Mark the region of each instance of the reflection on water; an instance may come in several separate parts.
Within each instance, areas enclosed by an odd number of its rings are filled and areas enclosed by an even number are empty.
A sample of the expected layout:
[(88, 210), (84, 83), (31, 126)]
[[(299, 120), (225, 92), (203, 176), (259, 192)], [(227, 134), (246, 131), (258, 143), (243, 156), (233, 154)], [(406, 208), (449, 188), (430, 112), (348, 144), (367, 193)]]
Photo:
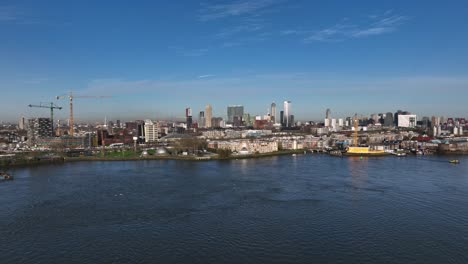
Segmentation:
[(69, 163), (57, 166), (41, 166), (14, 170), (15, 181), (0, 183), (0, 243), (2, 247), (1, 263), (285, 263), (468, 263), (468, 230), (466, 226), (468, 219), (468, 158), (458, 157), (461, 162), (457, 167), (449, 164), (446, 157), (430, 157), (441, 162), (431, 162), (412, 157), (401, 159), (390, 157), (380, 158), (352, 157), (338, 158), (321, 155), (291, 156), (212, 162), (161, 161)]
[(366, 182), (368, 177), (369, 169), (369, 158), (367, 157), (349, 157), (348, 161), (349, 167), (349, 173), (351, 177), (351, 182), (353, 187), (357, 189), (364, 188), (366, 187)]

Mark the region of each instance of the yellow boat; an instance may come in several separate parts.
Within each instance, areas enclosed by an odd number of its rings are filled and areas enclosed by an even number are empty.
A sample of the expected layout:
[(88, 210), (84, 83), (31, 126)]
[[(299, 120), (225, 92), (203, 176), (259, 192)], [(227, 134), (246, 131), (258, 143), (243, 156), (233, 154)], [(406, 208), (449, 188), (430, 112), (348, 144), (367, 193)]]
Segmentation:
[(449, 163), (456, 164), (460, 163), (459, 162), (459, 160), (450, 160)]
[(389, 153), (388, 153), (383, 150), (376, 149), (372, 149), (369, 147), (348, 147), (348, 149), (345, 155), (352, 156), (380, 156), (389, 155)]
[(385, 152), (385, 151), (382, 146), (378, 147), (373, 147), (372, 150), (369, 146), (365, 147), (359, 147), (358, 133), (359, 123), (359, 119), (356, 114), (354, 118), (354, 137), (353, 135), (354, 141), (354, 146), (349, 146), (346, 153), (343, 155), (354, 156), (382, 156), (389, 155), (389, 153)]

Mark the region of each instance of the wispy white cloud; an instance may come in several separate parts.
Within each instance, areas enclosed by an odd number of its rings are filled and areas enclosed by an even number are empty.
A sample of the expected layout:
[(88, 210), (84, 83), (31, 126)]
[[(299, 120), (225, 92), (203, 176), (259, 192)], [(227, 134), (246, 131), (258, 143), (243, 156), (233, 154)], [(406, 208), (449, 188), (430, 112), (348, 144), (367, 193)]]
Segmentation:
[(391, 14), (394, 11), (388, 10), (381, 16), (375, 16), (372, 23), (368, 27), (364, 27), (351, 32), (350, 33), (351, 36), (356, 38), (360, 37), (364, 37), (374, 35), (379, 35), (392, 32), (397, 30), (398, 26), (402, 25), (408, 18), (404, 16)]
[(309, 33), (304, 33), (308, 35), (304, 40), (306, 41), (304, 42), (321, 41), (340, 41), (346, 38), (349, 38), (351, 33), (357, 31), (356, 26), (347, 24), (337, 24), (337, 25), (317, 31)]
[[(265, 13), (274, 11), (273, 5), (285, 1), (283, 0), (266, 0), (254, 1), (250, 0), (231, 4), (222, 5), (222, 9), (218, 4), (217, 8), (224, 10), (223, 12), (219, 13), (215, 16), (218, 19), (232, 17), (224, 28), (215, 34), (211, 36), (215, 41), (222, 40), (220, 47), (225, 48), (230, 48), (243, 45), (250, 43), (264, 40), (270, 37), (271, 33), (270, 24), (263, 16)], [(206, 19), (201, 21), (207, 21)]]
[[(285, 87), (289, 88), (292, 96), (304, 95), (316, 93), (326, 95), (335, 96), (337, 92), (348, 95), (363, 91), (379, 95), (394, 95), (400, 92), (406, 92), (410, 91), (415, 94), (419, 94), (423, 91), (436, 93), (459, 92), (466, 94), (466, 87), (468, 83), (468, 76), (412, 76), (390, 77), (376, 77), (370, 78), (362, 76), (337, 76), (333, 74), (317, 74), (305, 72), (251, 74), (229, 77), (219, 77), (209, 74), (199, 76), (195, 79), (163, 80), (148, 79), (142, 80), (100, 79), (91, 81), (84, 93), (97, 94), (111, 91), (116, 94), (122, 94), (140, 92), (148, 92), (173, 94), (175, 97), (179, 94), (188, 94), (189, 89), (193, 93), (220, 91), (228, 91), (236, 93), (243, 91), (255, 92), (260, 96), (264, 96), (264, 91), (284, 91)], [(222, 96), (226, 94), (215, 93)]]
[(396, 31), (404, 22), (408, 20), (408, 17), (394, 14), (392, 10), (388, 10), (381, 15), (373, 15), (367, 16), (367, 21), (362, 24), (351, 23), (349, 18), (344, 19), (340, 22), (330, 27), (318, 30), (305, 30), (289, 29), (281, 31), (280, 34), (284, 36), (293, 35), (302, 36), (305, 42), (325, 41), (332, 42), (341, 41), (352, 38), (360, 38), (385, 34)]
[[(91, 81), (85, 90), (76, 91), (77, 94), (112, 94), (116, 104), (122, 104), (131, 97), (145, 95), (138, 100), (149, 100), (152, 104), (139, 104), (133, 111), (140, 112), (146, 112), (165, 111), (183, 114), (178, 110), (190, 105), (196, 109), (207, 103), (215, 103), (218, 108), (224, 110), (225, 104), (232, 102), (241, 102), (254, 114), (263, 113), (263, 108), (258, 106), (260, 101), (267, 104), (273, 100), (287, 99), (277, 95), (284, 94), (284, 89), (288, 90), (288, 99), (293, 101), (299, 118), (308, 118), (317, 116), (318, 111), (330, 107), (339, 106), (343, 113), (349, 114), (357, 112), (364, 113), (372, 111), (383, 111), (395, 108), (394, 100), (382, 100), (382, 98), (397, 98), (401, 93), (405, 93), (408, 100), (401, 99), (398, 107), (407, 108), (420, 114), (424, 111), (430, 115), (432, 109), (424, 110), (422, 104), (433, 103), (438, 103), (442, 95), (452, 98), (451, 94), (458, 94), (452, 108), (454, 112), (464, 113), (463, 100), (467, 94), (468, 76), (385, 76), (375, 77), (328, 74), (309, 73), (305, 72), (291, 73), (254, 74), (244, 74), (233, 77), (220, 77), (161, 80), (153, 79), (138, 80), (104, 79)], [(369, 98), (376, 98), (373, 104), (369, 104)], [(359, 96), (364, 92), (366, 97)], [(342, 95), (337, 99), (336, 94)], [(311, 110), (310, 104), (315, 105)], [(110, 105), (113, 100), (108, 100)], [(112, 107), (108, 110), (113, 112)]]
[(26, 84), (38, 84), (43, 83), (49, 81), (49, 78), (41, 77), (39, 78), (34, 78), (23, 80), (22, 82)]
[(231, 48), (246, 45), (253, 43), (268, 40), (272, 35), (273, 30), (269, 21), (264, 15), (281, 10), (279, 7), (285, 7), (283, 3), (289, 0), (235, 0), (233, 1), (226, 1), (215, 3), (202, 3), (198, 13), (198, 17), (199, 21), (204, 22), (224, 20), (223, 27), (216, 33), (209, 36), (218, 47), (223, 48)]
[(22, 16), (22, 13), (16, 8), (12, 6), (0, 6), (0, 22), (10, 22), (19, 20)]
[(284, 30), (280, 31), (280, 34), (284, 36), (291, 35), (300, 35), (312, 32), (310, 31), (299, 30), (291, 29), (287, 29), (289, 30)]
[(170, 46), (167, 48), (175, 53), (180, 56), (191, 57), (199, 57), (204, 55), (210, 50), (207, 48), (188, 48), (180, 46)]
[(208, 49), (206, 48), (200, 48), (202, 49), (198, 49), (184, 50), (181, 54), (181, 55), (189, 57), (197, 57), (205, 55), (208, 51)]
[(15, 6), (0, 6), (0, 23), (5, 23), (21, 25), (43, 24), (44, 22), (39, 19), (31, 17), (31, 15), (26, 12), (22, 9)]
[(405, 22), (408, 18), (404, 16), (398, 15), (389, 15), (391, 16), (387, 16), (379, 18), (377, 16), (377, 22), (376, 20), (373, 24), (373, 26), (382, 27), (395, 27), (400, 25)]
[(203, 3), (200, 11), (199, 20), (203, 21), (207, 21), (220, 19), (229, 17), (233, 17), (245, 15), (252, 15), (265, 10), (277, 3), (281, 0), (244, 0), (230, 3), (222, 4), (209, 4)]
[(205, 74), (207, 75), (201, 75), (197, 77), (200, 79), (215, 77), (215, 75), (209, 74)]
[(222, 46), (224, 48), (229, 48), (243, 45), (243, 42), (239, 41), (230, 41), (222, 43), (221, 47)]
[(245, 33), (256, 33), (260, 31), (265, 28), (265, 23), (263, 19), (257, 18), (253, 18), (247, 17), (249, 18), (244, 18), (237, 22), (235, 26), (225, 28), (215, 35), (216, 38), (226, 38), (231, 37), (238, 34)]
[(351, 36), (356, 38), (369, 36), (376, 35), (380, 35), (382, 34), (391, 32), (395, 30), (395, 28), (385, 27), (371, 27), (373, 28), (362, 29), (351, 33)]

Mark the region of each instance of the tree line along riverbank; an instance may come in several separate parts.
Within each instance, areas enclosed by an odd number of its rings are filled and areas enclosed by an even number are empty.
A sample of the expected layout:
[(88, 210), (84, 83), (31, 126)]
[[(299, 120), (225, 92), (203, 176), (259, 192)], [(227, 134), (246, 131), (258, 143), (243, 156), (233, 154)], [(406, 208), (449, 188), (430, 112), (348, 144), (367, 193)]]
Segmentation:
[[(12, 167), (34, 166), (44, 164), (59, 164), (68, 162), (85, 161), (128, 161), (151, 160), (175, 160), (198, 161), (221, 160), (246, 159), (252, 159), (275, 156), (299, 154), (310, 153), (310, 151), (302, 149), (296, 150), (281, 150), (276, 152), (264, 153), (260, 153), (241, 155), (229, 153), (209, 153), (213, 155), (196, 155), (192, 154), (188, 155), (172, 155), (168, 154), (164, 155), (159, 155), (152, 151), (143, 156), (142, 151), (135, 152), (130, 150), (124, 151), (111, 151), (89, 155), (68, 156), (63, 153), (30, 153), (0, 158), (0, 170)], [(452, 151), (450, 152), (445, 152), (435, 153), (435, 155), (467, 155), (467, 152)]]
[(298, 154), (302, 154), (306, 150), (282, 150), (277, 152), (265, 153), (259, 153), (243, 155), (222, 155), (216, 154), (208, 156), (190, 155), (158, 155), (154, 154), (146, 155), (142, 155), (141, 152), (126, 151), (118, 152), (108, 152), (104, 154), (90, 155), (82, 155), (74, 157), (69, 157), (65, 155), (57, 154), (37, 155), (37, 154), (29, 156), (27, 155), (20, 155), (5, 159), (0, 159), (0, 168), (31, 166), (46, 164), (58, 164), (67, 162), (86, 161), (128, 161), (151, 160), (179, 160), (196, 161), (219, 160), (246, 159), (251, 159), (276, 156)]

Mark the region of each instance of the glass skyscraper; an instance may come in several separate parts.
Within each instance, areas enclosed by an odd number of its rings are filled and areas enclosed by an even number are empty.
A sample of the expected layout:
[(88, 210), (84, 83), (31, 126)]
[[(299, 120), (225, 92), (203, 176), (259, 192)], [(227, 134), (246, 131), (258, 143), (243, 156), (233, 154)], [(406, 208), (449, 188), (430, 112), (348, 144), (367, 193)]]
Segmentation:
[(244, 107), (241, 105), (231, 105), (233, 106), (228, 106), (227, 109), (228, 123), (234, 123), (234, 120), (242, 120), (244, 113)]
[(286, 127), (290, 127), (292, 126), (291, 117), (292, 112), (291, 111), (291, 101), (284, 101), (284, 120), (283, 120), (285, 128)]

